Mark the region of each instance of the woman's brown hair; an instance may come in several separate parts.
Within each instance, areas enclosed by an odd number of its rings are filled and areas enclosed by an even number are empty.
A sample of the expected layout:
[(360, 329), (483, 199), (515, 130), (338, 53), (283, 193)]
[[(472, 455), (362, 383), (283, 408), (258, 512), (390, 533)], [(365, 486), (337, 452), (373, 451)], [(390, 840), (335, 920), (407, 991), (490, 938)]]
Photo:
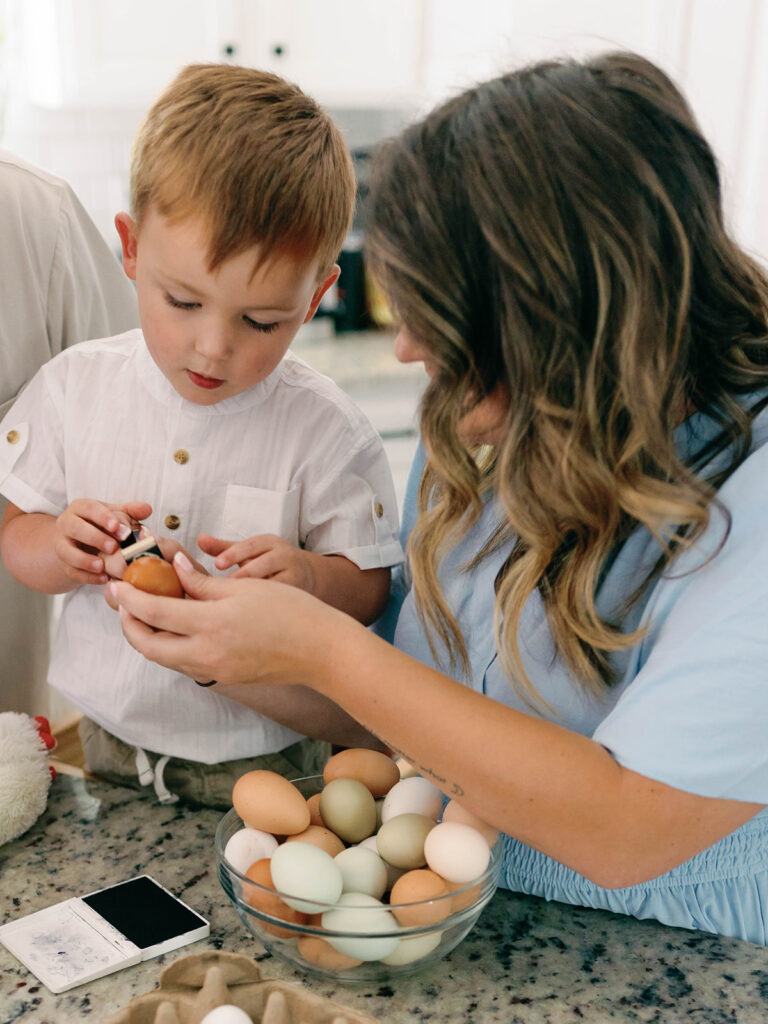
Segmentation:
[[(420, 489), (420, 517), (408, 546), (417, 605), (435, 654), (435, 634), (452, 653), (453, 664), (468, 669), (466, 643), (439, 587), (440, 557), (473, 525), (492, 489), (508, 521), (486, 547), (511, 539), (514, 546), (496, 580), (496, 626), (502, 658), (511, 679), (534, 701), (520, 658), (517, 635), (524, 604), (536, 589), (543, 599), (556, 648), (578, 680), (595, 693), (614, 680), (610, 654), (637, 642), (640, 632), (624, 633), (619, 619), (607, 621), (595, 605), (600, 579), (618, 547), (641, 525), (659, 542), (660, 558), (633, 599), (706, 529), (716, 490), (748, 454), (752, 419), (768, 402), (766, 395), (749, 395), (768, 387), (768, 281), (756, 264), (730, 239), (724, 227), (717, 164), (682, 95), (662, 71), (636, 54), (612, 53), (581, 63), (569, 60), (544, 62), (497, 78), (456, 97), (380, 149), (374, 169), (368, 248), (370, 262), (403, 325), (438, 369), (423, 397), (421, 427), (428, 458)], [(459, 422), (469, 409), (500, 386), (510, 397), (503, 438), (490, 453), (468, 450), (459, 439)], [(693, 410), (705, 410), (720, 427), (715, 440), (684, 463), (675, 449), (674, 430)], [(702, 469), (715, 455), (728, 451), (716, 478)]]

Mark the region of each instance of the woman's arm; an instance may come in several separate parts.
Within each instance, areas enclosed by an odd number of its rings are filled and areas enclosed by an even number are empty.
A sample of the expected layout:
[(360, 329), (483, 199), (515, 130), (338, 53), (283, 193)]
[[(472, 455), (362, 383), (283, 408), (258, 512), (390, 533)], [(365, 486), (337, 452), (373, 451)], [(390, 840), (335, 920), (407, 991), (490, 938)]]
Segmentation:
[(385, 747), (382, 742), (336, 704), (316, 691), (302, 685), (254, 685), (249, 683), (228, 685), (218, 682), (211, 690), (251, 709), (284, 726), (311, 738), (328, 741), (344, 747), (366, 747), (380, 750)]
[(256, 580), (214, 580), (187, 572), (177, 560), (178, 573), (191, 596), (210, 600), (182, 602), (145, 595), (122, 583), (117, 586), (124, 632), (131, 643), (149, 658), (198, 678), (216, 678), (222, 683), (302, 683), (337, 704), (390, 747), (401, 753), (448, 795), (457, 798), (481, 818), (607, 888), (620, 888), (660, 875), (730, 833), (758, 812), (763, 805), (691, 795), (620, 767), (605, 749), (583, 736), (495, 702), (404, 655), (349, 618), (296, 589)]

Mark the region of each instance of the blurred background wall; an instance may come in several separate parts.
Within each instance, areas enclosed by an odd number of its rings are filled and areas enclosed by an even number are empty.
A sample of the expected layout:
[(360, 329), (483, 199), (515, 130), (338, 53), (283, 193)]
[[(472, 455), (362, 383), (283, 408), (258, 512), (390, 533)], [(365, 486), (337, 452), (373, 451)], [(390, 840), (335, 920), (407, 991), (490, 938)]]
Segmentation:
[(630, 47), (657, 61), (682, 85), (720, 159), (724, 173), (729, 221), (743, 244), (760, 255), (768, 254), (768, 197), (762, 184), (768, 173), (768, 0), (471, 0), (224, 0), (0, 0), (0, 92), (4, 114), (0, 144), (69, 179), (110, 243), (114, 240), (112, 217), (127, 204), (127, 168), (131, 139), (144, 110), (180, 66), (191, 61), (229, 61), (265, 67), (297, 82), (331, 110), (346, 133), (351, 148), (365, 154), (376, 141), (449, 94), (494, 73), (545, 56), (588, 53), (615, 47)]

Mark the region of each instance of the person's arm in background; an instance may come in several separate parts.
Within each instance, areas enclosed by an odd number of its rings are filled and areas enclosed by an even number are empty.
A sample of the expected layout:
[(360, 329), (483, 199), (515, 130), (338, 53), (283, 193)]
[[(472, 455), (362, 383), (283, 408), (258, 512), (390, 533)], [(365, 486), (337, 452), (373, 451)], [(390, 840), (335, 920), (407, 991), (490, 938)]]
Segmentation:
[[(135, 291), (112, 251), (66, 183), (5, 151), (0, 151), (0, 380), (0, 417), (4, 416), (21, 390), (43, 364), (63, 349), (88, 338), (115, 334), (139, 325)], [(0, 564), (0, 709), (39, 714), (51, 713), (46, 682), (51, 606), (51, 598), (23, 587)], [(0, 517), (5, 509), (5, 499), (0, 498)]]
[(53, 256), (47, 305), (48, 335), (51, 340), (52, 354), (80, 341), (118, 334), (139, 326), (138, 309), (134, 285), (126, 276), (117, 258), (69, 186), (65, 186), (62, 195), (58, 235)]
[(67, 183), (23, 161), (8, 152), (0, 151), (0, 222), (4, 226), (0, 240), (0, 418), (4, 415), (23, 386), (45, 362), (68, 346), (86, 339), (113, 335), (140, 325), (134, 287), (124, 274), (118, 260)]

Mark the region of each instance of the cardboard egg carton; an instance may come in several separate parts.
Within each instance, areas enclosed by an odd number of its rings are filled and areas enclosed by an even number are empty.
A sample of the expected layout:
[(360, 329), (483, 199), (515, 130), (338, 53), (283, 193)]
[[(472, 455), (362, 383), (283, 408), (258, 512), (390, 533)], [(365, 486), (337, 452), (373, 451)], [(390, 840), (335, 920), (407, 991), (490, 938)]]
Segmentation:
[(157, 989), (136, 997), (123, 1009), (107, 1020), (105, 1024), (200, 1024), (205, 1015), (218, 1006), (230, 1004), (238, 1007), (249, 1015), (254, 1024), (379, 1024), (377, 1018), (351, 1009), (309, 992), (300, 985), (262, 978), (260, 969), (250, 958), (239, 954), (210, 951), (179, 958), (162, 971)]

